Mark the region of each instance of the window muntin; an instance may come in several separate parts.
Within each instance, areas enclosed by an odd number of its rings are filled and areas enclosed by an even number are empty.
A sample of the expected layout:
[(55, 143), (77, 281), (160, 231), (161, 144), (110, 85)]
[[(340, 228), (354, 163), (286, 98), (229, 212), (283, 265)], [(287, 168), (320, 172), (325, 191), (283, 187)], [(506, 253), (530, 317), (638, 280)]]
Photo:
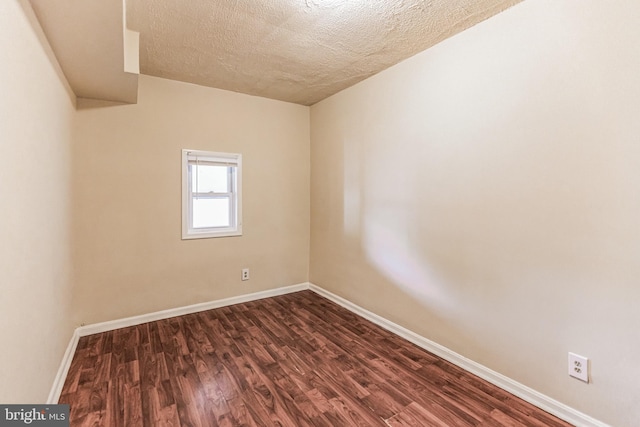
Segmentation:
[(241, 154), (208, 152), (195, 150), (183, 150), (182, 154), (183, 178), (183, 239), (233, 236), (242, 235), (241, 206)]

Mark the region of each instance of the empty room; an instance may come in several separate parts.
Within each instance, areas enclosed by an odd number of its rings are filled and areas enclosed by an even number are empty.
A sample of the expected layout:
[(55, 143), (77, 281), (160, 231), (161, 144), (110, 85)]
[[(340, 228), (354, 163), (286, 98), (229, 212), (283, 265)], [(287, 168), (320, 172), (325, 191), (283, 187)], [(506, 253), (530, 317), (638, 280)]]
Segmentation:
[(640, 211), (640, 3), (636, 0), (188, 0), (1, 0), (0, 9), (0, 425), (143, 426), (596, 426), (635, 427), (640, 425)]

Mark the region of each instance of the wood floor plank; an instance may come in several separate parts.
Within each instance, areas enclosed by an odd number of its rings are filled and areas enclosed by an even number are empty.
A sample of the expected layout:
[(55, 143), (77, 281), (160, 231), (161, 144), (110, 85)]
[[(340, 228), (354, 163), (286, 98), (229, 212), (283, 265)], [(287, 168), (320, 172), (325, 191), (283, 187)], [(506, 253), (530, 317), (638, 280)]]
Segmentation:
[(327, 300), (310, 291), (295, 293), (153, 322), (80, 338), (59, 402), (71, 404), (70, 425), (77, 426), (264, 427), (404, 426), (541, 427), (568, 427), (566, 423)]

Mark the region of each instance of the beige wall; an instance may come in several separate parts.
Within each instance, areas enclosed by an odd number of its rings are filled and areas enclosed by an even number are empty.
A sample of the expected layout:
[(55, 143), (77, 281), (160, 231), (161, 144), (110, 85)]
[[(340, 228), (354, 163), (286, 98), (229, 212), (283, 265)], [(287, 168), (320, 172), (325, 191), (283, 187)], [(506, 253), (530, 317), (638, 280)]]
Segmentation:
[[(77, 323), (94, 323), (300, 283), (308, 281), (309, 236), (309, 108), (297, 105), (141, 75), (138, 104), (90, 108), (80, 99), (73, 156), (74, 212), (74, 310)], [(239, 153), (243, 155), (243, 236), (181, 241), (181, 152), (183, 148)], [(242, 282), (239, 276), (243, 267), (251, 268), (251, 280)]]
[[(640, 371), (637, 364), (640, 347), (640, 135), (640, 3), (633, 1), (528, 0), (382, 73), (311, 107), (311, 281), (484, 365), (594, 417), (620, 427), (640, 426)], [(592, 383), (588, 385), (567, 377), (567, 353), (571, 350), (592, 359)]]
[(69, 178), (71, 133), (75, 99), (67, 92), (66, 82), (60, 79), (55, 64), (50, 59), (46, 45), (42, 45), (37, 24), (33, 27), (33, 15), (26, 2), (2, 1), (0, 7), (0, 335), (0, 403), (45, 402), (63, 354), (73, 331), (70, 313), (70, 193)]

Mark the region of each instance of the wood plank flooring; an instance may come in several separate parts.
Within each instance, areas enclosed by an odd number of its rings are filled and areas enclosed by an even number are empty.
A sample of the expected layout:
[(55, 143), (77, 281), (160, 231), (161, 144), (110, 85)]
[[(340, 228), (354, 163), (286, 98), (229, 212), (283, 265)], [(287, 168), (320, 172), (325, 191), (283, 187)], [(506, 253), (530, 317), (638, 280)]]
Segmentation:
[(390, 333), (310, 291), (295, 293), (140, 325), (81, 338), (59, 401), (70, 404), (72, 426), (353, 426), (457, 426), (562, 427), (568, 424)]

